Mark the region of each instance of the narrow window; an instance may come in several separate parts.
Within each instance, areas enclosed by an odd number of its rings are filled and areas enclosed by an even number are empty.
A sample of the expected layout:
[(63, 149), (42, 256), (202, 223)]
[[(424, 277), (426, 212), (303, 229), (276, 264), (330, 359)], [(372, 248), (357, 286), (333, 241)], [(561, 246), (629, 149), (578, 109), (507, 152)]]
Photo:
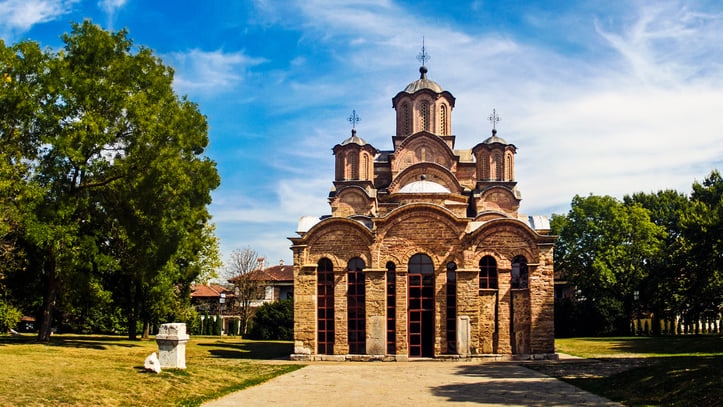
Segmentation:
[(347, 267), (348, 277), (347, 306), (348, 332), (349, 354), (366, 354), (365, 305), (365, 286), (363, 269), (366, 266), (361, 258), (355, 257), (350, 260)]
[(528, 272), (527, 261), (524, 256), (516, 256), (513, 260), (512, 264), (511, 277), (511, 288), (528, 288)]
[(456, 341), (456, 321), (457, 315), (456, 276), (457, 265), (453, 262), (447, 263), (447, 268), (446, 313), (447, 351), (448, 354), (457, 354)]
[(386, 264), (387, 272), (387, 280), (386, 284), (387, 292), (387, 319), (386, 334), (387, 354), (396, 354), (396, 266), (393, 262), (389, 262)]
[(366, 180), (370, 179), (369, 174), (368, 168), (369, 166), (369, 156), (366, 154), (362, 154), (362, 168), (360, 180)]
[(505, 174), (506, 180), (510, 181), (514, 180), (513, 163), (513, 156), (510, 152), (506, 153), (505, 170)]
[(411, 116), (409, 108), (409, 104), (405, 102), (402, 106), (402, 121), (403, 135), (407, 135), (411, 134)]
[(318, 354), (333, 354), (334, 338), (334, 279), (332, 262), (328, 259), (321, 259), (317, 266), (317, 350)]
[(445, 105), (441, 105), (440, 110), (440, 134), (443, 135), (447, 135), (447, 106)]
[(502, 174), (503, 166), (502, 155), (498, 152), (492, 153), (492, 158), (491, 169), (492, 173), (490, 178), (493, 180), (498, 180), (498, 181), (503, 179), (503, 172)]
[(429, 104), (427, 101), (423, 101), (420, 106), (420, 111), (422, 126), (422, 130), (429, 131), (430, 129), (430, 111)]
[(480, 269), (479, 280), (479, 289), (498, 289), (497, 267), (496, 262), (494, 258), (490, 256), (484, 256), (480, 261), (479, 265)]
[(354, 152), (350, 153), (351, 170), (351, 174), (350, 179), (354, 180), (358, 180), (359, 178), (359, 158), (357, 153)]
[(480, 179), (486, 181), (491, 179), (490, 170), (490, 157), (489, 152), (483, 151), (480, 156), (480, 162), (479, 167), (481, 171)]

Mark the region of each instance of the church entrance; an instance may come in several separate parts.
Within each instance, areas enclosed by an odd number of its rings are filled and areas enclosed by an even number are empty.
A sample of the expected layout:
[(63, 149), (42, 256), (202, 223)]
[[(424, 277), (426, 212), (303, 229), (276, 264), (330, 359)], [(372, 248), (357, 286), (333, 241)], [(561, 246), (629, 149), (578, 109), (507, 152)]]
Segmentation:
[(416, 254), (410, 258), (408, 269), (408, 309), (409, 357), (434, 357), (434, 267), (430, 257), (423, 254)]

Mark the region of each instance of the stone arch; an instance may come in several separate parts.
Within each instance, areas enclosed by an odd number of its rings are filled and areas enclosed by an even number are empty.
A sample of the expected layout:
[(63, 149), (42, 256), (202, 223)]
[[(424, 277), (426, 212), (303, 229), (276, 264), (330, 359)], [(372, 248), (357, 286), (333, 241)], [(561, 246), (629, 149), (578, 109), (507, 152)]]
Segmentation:
[(426, 162), (410, 166), (406, 168), (398, 174), (388, 188), (389, 193), (396, 193), (403, 187), (411, 182), (419, 181), (423, 174), (428, 181), (437, 183), (447, 188), (450, 192), (459, 194), (463, 192), (463, 188), (455, 176), (446, 168), (436, 163)]
[(419, 132), (406, 138), (397, 146), (394, 160), (391, 164), (391, 169), (393, 173), (398, 173), (408, 166), (413, 165), (421, 161), (418, 155), (422, 148), (425, 148), (427, 156), (425, 161), (435, 162), (447, 168), (454, 172), (456, 169), (458, 158), (443, 139), (429, 132)]
[[(539, 235), (526, 224), (516, 219), (508, 218), (500, 218), (490, 221), (469, 235), (470, 246), (475, 247), (475, 256), (478, 260), (482, 257), (479, 254), (486, 250), (497, 253), (496, 260), (501, 261), (505, 264), (511, 264), (512, 258), (518, 255), (524, 255), (528, 260), (537, 258), (538, 248), (538, 239)], [(488, 241), (495, 241), (503, 238), (506, 242), (495, 245), (484, 245), (483, 242)], [(524, 245), (510, 245), (509, 239), (517, 239)]]
[(313, 226), (304, 236), (303, 241), (311, 249), (308, 253), (308, 261), (316, 264), (322, 256), (330, 259), (334, 265), (334, 270), (344, 271), (351, 255), (360, 257), (366, 264), (371, 264), (372, 257), (369, 249), (374, 240), (372, 232), (360, 222), (344, 218), (333, 217), (324, 220)]

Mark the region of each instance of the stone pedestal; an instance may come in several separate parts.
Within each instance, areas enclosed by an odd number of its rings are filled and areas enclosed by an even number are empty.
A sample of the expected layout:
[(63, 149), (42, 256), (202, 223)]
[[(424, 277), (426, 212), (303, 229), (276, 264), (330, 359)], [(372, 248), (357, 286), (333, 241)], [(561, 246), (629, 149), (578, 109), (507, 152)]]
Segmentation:
[(186, 327), (185, 323), (169, 323), (167, 324), (162, 324), (156, 337), (156, 341), (159, 349), (159, 359), (161, 368), (173, 368), (186, 369), (185, 358), (185, 352), (186, 344), (190, 338), (186, 331)]

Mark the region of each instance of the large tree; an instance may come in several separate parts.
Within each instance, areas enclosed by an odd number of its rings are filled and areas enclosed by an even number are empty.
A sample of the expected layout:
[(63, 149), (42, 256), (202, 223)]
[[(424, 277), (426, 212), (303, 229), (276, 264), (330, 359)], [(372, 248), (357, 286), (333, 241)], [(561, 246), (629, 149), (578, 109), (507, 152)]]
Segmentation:
[(555, 249), (556, 269), (562, 272), (579, 293), (576, 299), (580, 319), (588, 325), (581, 330), (588, 334), (608, 334), (625, 332), (634, 307), (635, 293), (639, 290), (649, 271), (646, 264), (660, 253), (661, 241), (665, 233), (662, 227), (655, 225), (650, 219), (648, 211), (639, 205), (625, 205), (613, 197), (591, 195), (586, 197), (576, 196), (572, 200), (570, 212), (565, 216), (554, 216), (552, 220), (552, 232), (560, 236)]
[(640, 285), (638, 306), (643, 310), (651, 312), (653, 322), (651, 326), (653, 335), (660, 334), (660, 321), (666, 319), (670, 320), (686, 311), (686, 291), (684, 285), (684, 274), (689, 244), (683, 234), (683, 227), (682, 220), (689, 209), (689, 201), (686, 195), (673, 190), (663, 190), (656, 193), (637, 193), (625, 196), (623, 200), (627, 206), (640, 205), (648, 211), (652, 222), (665, 229), (665, 233), (662, 243), (662, 248), (657, 256), (649, 258), (644, 265), (648, 270), (645, 277)]
[[(154, 301), (164, 301), (158, 290), (168, 293), (190, 277), (169, 270), (180, 269), (179, 263), (197, 261), (196, 254), (179, 253), (187, 239), (197, 239), (210, 219), (206, 207), (211, 201), (210, 192), (220, 184), (214, 163), (202, 155), (208, 142), (206, 121), (195, 104), (176, 95), (172, 88), (173, 72), (145, 47), (134, 47), (125, 30), (112, 33), (87, 21), (72, 26), (72, 31), (62, 37), (65, 44), (63, 50), (39, 52), (37, 45), (27, 41), (2, 50), (3, 64), (0, 68), (7, 75), (2, 94), (13, 96), (15, 114), (2, 125), (3, 139), (10, 139), (20, 152), (10, 165), (19, 170), (26, 199), (20, 230), (37, 258), (35, 271), (44, 277), (46, 288), (40, 331), (40, 340), (48, 340), (56, 304), (60, 300), (71, 301), (77, 281), (110, 282), (116, 303), (124, 309), (130, 338), (135, 338), (138, 321), (150, 322)], [(79, 274), (95, 278), (77, 278)]]
[(723, 176), (715, 169), (703, 182), (694, 182), (692, 191), (690, 209), (682, 215), (683, 233), (689, 244), (689, 253), (684, 278), (686, 290), (686, 317), (691, 322), (700, 320), (706, 317), (720, 316), (723, 306)]

